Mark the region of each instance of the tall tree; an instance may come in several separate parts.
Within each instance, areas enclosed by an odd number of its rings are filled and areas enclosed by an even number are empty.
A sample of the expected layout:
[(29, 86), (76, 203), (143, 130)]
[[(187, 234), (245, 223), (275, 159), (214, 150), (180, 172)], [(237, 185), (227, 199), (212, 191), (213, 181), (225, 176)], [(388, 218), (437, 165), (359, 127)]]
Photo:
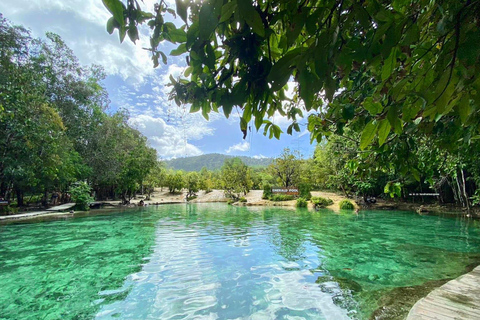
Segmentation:
[(226, 194), (227, 195), (235, 198), (239, 198), (241, 193), (245, 195), (249, 192), (252, 185), (250, 170), (239, 158), (233, 158), (231, 159), (226, 159), (222, 167), (221, 172), (222, 186)]
[(296, 186), (300, 181), (300, 173), (301, 161), (298, 152), (291, 152), (289, 148), (285, 148), (280, 156), (274, 159), (272, 163), (269, 167), (269, 171), (271, 172), (272, 176), (276, 177), (277, 181), (284, 187)]
[(156, 162), (156, 151), (148, 147), (146, 138), (129, 126), (127, 114), (121, 111), (111, 115), (106, 113), (108, 97), (100, 82), (103, 78), (103, 71), (97, 67), (86, 68), (80, 65), (73, 53), (58, 35), (48, 33), (45, 40), (32, 38), (26, 29), (11, 24), (0, 15), (0, 196), (10, 199), (14, 192), (17, 197), (17, 204), (22, 206), (24, 193), (44, 193), (44, 205), (47, 200), (47, 193), (53, 191), (68, 191), (70, 185), (77, 181), (86, 181), (92, 185), (100, 196), (115, 196), (115, 191), (124, 196), (131, 195), (143, 181)]

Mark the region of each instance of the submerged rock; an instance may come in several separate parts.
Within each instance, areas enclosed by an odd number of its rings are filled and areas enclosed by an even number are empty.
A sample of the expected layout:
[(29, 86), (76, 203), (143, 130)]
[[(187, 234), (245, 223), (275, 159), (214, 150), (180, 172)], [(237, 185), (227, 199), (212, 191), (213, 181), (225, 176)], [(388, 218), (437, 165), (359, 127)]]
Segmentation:
[(450, 280), (448, 279), (429, 281), (421, 285), (416, 286), (402, 287), (393, 289), (385, 294), (383, 294), (379, 301), (380, 308), (374, 311), (370, 318), (370, 319), (381, 320), (387, 319), (392, 320), (400, 320), (405, 318), (410, 310), (417, 301), (427, 295), (434, 289), (441, 286)]

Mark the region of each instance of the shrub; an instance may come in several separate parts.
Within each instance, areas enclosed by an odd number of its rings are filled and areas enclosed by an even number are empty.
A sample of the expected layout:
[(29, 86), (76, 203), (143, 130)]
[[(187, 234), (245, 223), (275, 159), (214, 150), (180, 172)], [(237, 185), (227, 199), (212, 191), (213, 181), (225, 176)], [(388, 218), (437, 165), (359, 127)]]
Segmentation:
[(246, 203), (247, 201), (247, 199), (245, 197), (241, 197), (239, 200), (239, 202)]
[(231, 198), (227, 200), (227, 204), (230, 205), (236, 202), (235, 201), (235, 200)]
[(301, 183), (298, 188), (299, 190), (299, 197), (303, 198), (306, 200), (310, 200), (312, 196), (310, 190), (311, 192), (311, 187), (310, 185), (305, 183)]
[(294, 200), (294, 196), (292, 195), (274, 194), (276, 195), (272, 195), (270, 198), (271, 201), (285, 201)]
[(311, 201), (315, 206), (315, 208), (323, 208), (329, 206), (329, 205), (333, 204), (333, 202), (332, 200), (328, 198), (318, 197), (312, 197)]
[(89, 204), (95, 200), (90, 196), (91, 191), (91, 187), (85, 182), (77, 182), (71, 187), (70, 188), (69, 192), (71, 195), (71, 199), (75, 202), (78, 209), (84, 211), (90, 210), (89, 209)]
[(307, 207), (307, 200), (303, 198), (298, 198), (296, 203), (296, 207), (300, 208), (301, 207)]
[(344, 199), (346, 200), (342, 200), (339, 204), (340, 209), (347, 210), (353, 210), (354, 208), (354, 206), (351, 201)]
[(263, 194), (262, 199), (269, 199), (272, 195), (271, 186), (269, 184), (265, 184), (263, 188)]
[(17, 214), (19, 210), (19, 208), (17, 207), (12, 207), (11, 204), (10, 205), (4, 206), (0, 206), (0, 215), (10, 215)]

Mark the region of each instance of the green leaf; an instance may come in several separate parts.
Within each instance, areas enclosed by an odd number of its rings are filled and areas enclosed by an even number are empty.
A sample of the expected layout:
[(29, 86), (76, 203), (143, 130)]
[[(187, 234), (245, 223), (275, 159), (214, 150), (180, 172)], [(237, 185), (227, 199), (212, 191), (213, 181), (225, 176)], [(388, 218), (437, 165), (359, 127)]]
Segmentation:
[(102, 1), (104, 5), (109, 11), (109, 12), (113, 14), (113, 16), (120, 26), (124, 26), (125, 22), (124, 17), (124, 7), (120, 0), (102, 0)]
[(320, 80), (313, 75), (313, 74), (309, 72), (306, 69), (301, 71), (298, 77), (299, 82), (300, 96), (303, 100), (305, 104), (305, 109), (309, 112), (312, 108), (315, 92), (313, 88), (315, 82)]
[(210, 111), (211, 110), (210, 105), (207, 100), (204, 100), (204, 101), (202, 105), (202, 114), (204, 118), (208, 121), (209, 120), (209, 116), (208, 114)]
[(223, 111), (226, 118), (228, 119), (233, 107), (233, 104), (229, 103), (224, 103), (222, 106)]
[(123, 42), (126, 35), (126, 27), (123, 25), (121, 25), (119, 31), (119, 36), (121, 44)]
[(184, 72), (184, 76), (188, 78), (191, 74), (193, 70), (193, 67), (190, 66), (186, 68)]
[(303, 13), (295, 15), (293, 20), (287, 33), (287, 46), (292, 46), (298, 37), (305, 23), (307, 11), (305, 10)]
[(403, 127), (401, 119), (399, 118), (397, 109), (395, 107), (391, 107), (387, 114), (387, 118), (391, 125), (395, 133), (400, 134), (402, 133), (403, 129)]
[(177, 49), (172, 50), (170, 53), (171, 56), (178, 56), (186, 52), (187, 52), (186, 45), (187, 44), (183, 43), (179, 45)]
[(388, 120), (387, 119), (383, 119), (383, 120), (379, 122), (378, 134), (379, 142), (379, 146), (382, 146), (385, 142), (390, 132), (391, 128), (391, 126)]
[(424, 100), (417, 100), (415, 104), (405, 104), (403, 107), (403, 111), (402, 120), (406, 122), (408, 122), (416, 117), (416, 116), (421, 109), (423, 104), (424, 104)]
[(175, 0), (176, 6), (176, 11), (177, 13), (186, 24), (187, 22), (187, 5), (184, 1), (180, 0)]
[(194, 113), (200, 110), (201, 108), (200, 102), (196, 101), (191, 105), (190, 112), (190, 113)]
[(106, 29), (109, 34), (112, 34), (114, 32), (115, 24), (114, 24), (116, 21), (114, 17), (111, 17), (107, 22)]
[(246, 131), (248, 127), (248, 121), (246, 121), (242, 116), (240, 119), (240, 127), (242, 131)]
[(417, 23), (413, 22), (408, 28), (408, 29), (406, 32), (405, 37), (403, 41), (403, 45), (409, 45), (417, 42), (419, 38), (419, 29), (417, 25)]
[(457, 105), (457, 110), (460, 116), (460, 121), (461, 119), (462, 124), (465, 124), (469, 116), (471, 111), (468, 95), (464, 95), (460, 100)]
[(265, 37), (265, 30), (262, 19), (259, 14), (252, 5), (251, 1), (247, 1), (243, 0), (238, 3), (238, 7), (241, 16), (252, 29), (255, 33), (262, 37)]
[(138, 31), (136, 26), (134, 25), (130, 25), (128, 29), (128, 35), (131, 41), (134, 43), (139, 39)]
[(199, 26), (201, 26), (199, 29), (199, 35), (202, 40), (208, 40), (215, 29), (217, 25), (218, 21), (215, 17), (213, 10), (212, 5), (208, 3), (203, 3), (199, 13)]
[(270, 128), (270, 138), (272, 138), (272, 132), (276, 139), (279, 140), (280, 138), (281, 133), (283, 132), (280, 128), (280, 127), (274, 124), (272, 124)]
[(186, 42), (187, 48), (191, 48), (193, 44), (197, 38), (199, 33), (200, 28), (199, 27), (198, 21), (196, 21), (188, 28), (187, 33), (187, 44)]
[(256, 115), (255, 118), (255, 126), (257, 131), (258, 131), (263, 123), (263, 119), (260, 115)]
[(330, 101), (334, 100), (333, 99), (334, 94), (336, 90), (336, 83), (334, 79), (329, 75), (327, 75), (325, 79), (325, 84), (324, 86), (326, 98)]
[(420, 173), (417, 169), (413, 168), (412, 167), (411, 172), (416, 181), (420, 182)]
[(272, 91), (277, 91), (281, 89), (288, 81), (292, 73), (291, 67), (294, 63), (298, 57), (301, 51), (296, 49), (289, 52), (283, 57), (273, 65), (267, 78), (267, 81), (272, 82)]
[(375, 121), (370, 121), (365, 127), (362, 133), (360, 140), (360, 149), (363, 150), (370, 144), (374, 137), (377, 131), (378, 127), (378, 123)]
[(235, 0), (230, 2), (229, 2), (222, 6), (221, 15), (220, 21), (218, 22), (222, 23), (230, 19), (234, 12), (237, 7), (237, 1)]
[(159, 51), (159, 52), (162, 57), (162, 61), (166, 66), (167, 62), (167, 58), (165, 54), (161, 51)]
[(384, 81), (389, 78), (394, 71), (396, 66), (396, 59), (398, 51), (397, 47), (393, 47), (391, 51), (389, 56), (388, 57), (385, 61), (383, 66), (381, 75), (382, 81)]
[(187, 36), (186, 32), (182, 29), (178, 28), (179, 29), (175, 28), (168, 31), (168, 35), (169, 35), (171, 41), (175, 43), (183, 43), (187, 41)]
[(377, 115), (377, 114), (382, 112), (383, 111), (383, 107), (381, 103), (379, 102), (374, 102), (372, 98), (370, 97), (369, 97), (365, 99), (363, 103), (364, 108), (372, 115)]
[(207, 43), (206, 48), (206, 59), (205, 63), (210, 70), (214, 70), (215, 66), (215, 53), (210, 43)]
[(245, 106), (242, 117), (246, 122), (249, 122), (251, 120), (252, 112), (252, 107), (248, 102)]

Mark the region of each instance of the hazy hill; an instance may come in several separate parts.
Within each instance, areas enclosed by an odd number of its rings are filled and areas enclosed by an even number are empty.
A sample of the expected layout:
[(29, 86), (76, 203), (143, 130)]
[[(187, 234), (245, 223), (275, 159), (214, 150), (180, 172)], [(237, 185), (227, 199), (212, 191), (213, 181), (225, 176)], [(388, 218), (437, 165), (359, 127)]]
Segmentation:
[[(216, 170), (221, 168), (225, 160), (229, 158), (234, 158), (234, 156), (225, 155), (221, 154), (207, 154), (203, 155), (181, 158), (174, 159), (166, 161), (167, 167), (177, 170), (194, 171), (200, 171), (203, 166), (210, 170)], [(273, 158), (260, 158), (260, 159), (244, 156), (238, 156), (244, 163), (251, 167), (266, 167), (272, 162)]]

